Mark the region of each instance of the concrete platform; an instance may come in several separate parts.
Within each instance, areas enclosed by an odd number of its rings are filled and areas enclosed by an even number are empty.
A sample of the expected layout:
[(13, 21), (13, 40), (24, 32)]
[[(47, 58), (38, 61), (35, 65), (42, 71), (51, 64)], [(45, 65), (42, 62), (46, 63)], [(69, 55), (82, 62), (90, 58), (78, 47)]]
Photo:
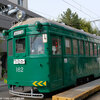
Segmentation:
[(53, 100), (82, 100), (89, 96), (90, 95), (100, 90), (100, 79), (98, 79), (94, 81), (88, 83), (74, 88), (66, 91), (53, 96), (52, 99)]

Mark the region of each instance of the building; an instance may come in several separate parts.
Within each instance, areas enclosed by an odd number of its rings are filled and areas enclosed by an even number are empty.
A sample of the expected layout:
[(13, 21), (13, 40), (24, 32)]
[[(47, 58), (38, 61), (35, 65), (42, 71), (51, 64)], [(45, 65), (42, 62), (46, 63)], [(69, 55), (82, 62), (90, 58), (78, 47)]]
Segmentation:
[[(11, 26), (13, 22), (17, 20), (16, 17), (16, 13), (10, 15), (9, 16), (6, 12), (8, 8), (8, 5), (12, 6), (8, 9), (11, 9), (12, 7), (12, 9), (17, 7), (19, 9), (25, 12), (26, 14), (26, 18), (31, 17), (43, 17), (35, 13), (28, 10), (28, 3), (27, 5), (28, 0), (5, 0), (0, 0), (0, 30), (2, 30), (2, 28), (5, 29), (9, 29)], [(23, 1), (23, 3), (21, 3), (21, 1)], [(20, 1), (20, 3), (18, 2)]]
[[(1, 71), (2, 70), (3, 67), (3, 69), (7, 69), (7, 48), (6, 44), (7, 44), (3, 37), (2, 32), (4, 29), (8, 30), (13, 24), (14, 22), (18, 22), (18, 18), (16, 16), (19, 11), (21, 11), (25, 14), (22, 15), (24, 15), (24, 19), (35, 17), (43, 17), (35, 13), (28, 10), (28, 0), (0, 0), (0, 57), (2, 62), (2, 66)], [(0, 71), (0, 76), (1, 74), (1, 73)]]
[(28, 0), (7, 0), (18, 5), (24, 8), (28, 9)]

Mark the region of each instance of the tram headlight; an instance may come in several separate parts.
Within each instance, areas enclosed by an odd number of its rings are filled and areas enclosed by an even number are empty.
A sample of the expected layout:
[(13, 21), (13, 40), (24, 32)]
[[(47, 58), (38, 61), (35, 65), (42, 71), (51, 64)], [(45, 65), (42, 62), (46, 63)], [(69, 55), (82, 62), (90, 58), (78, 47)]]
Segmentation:
[(18, 11), (16, 16), (18, 20), (23, 20), (24, 19), (26, 14), (25, 13), (24, 11), (20, 10)]

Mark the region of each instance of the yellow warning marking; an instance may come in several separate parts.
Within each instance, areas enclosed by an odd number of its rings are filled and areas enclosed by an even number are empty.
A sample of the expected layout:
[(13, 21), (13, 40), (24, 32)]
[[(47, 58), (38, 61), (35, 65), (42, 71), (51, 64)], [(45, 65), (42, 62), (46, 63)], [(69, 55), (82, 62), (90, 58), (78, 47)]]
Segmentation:
[(7, 79), (4, 79), (4, 83), (7, 84)]
[(32, 83), (34, 86), (46, 86), (46, 80), (45, 82), (41, 81), (37, 82), (39, 81), (36, 81)]
[(46, 86), (46, 80), (43, 84)]
[(34, 86), (38, 86), (36, 85), (37, 81), (36, 81), (32, 83)]
[(38, 84), (39, 86), (43, 86), (41, 83), (44, 81), (40, 81)]

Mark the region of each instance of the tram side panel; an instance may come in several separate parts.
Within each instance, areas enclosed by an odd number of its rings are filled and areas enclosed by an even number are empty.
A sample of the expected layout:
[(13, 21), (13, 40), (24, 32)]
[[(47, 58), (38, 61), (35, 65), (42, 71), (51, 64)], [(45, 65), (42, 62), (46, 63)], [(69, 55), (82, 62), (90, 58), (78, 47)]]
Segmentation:
[[(88, 81), (83, 79), (86, 78), (84, 77), (90, 78), (90, 79), (95, 77), (99, 77), (100, 75), (100, 69), (99, 71), (100, 67), (98, 66), (100, 66), (98, 56), (90, 56), (90, 53), (88, 56), (84, 53), (81, 57), (80, 56), (79, 52), (77, 55), (70, 54), (72, 55), (68, 56), (70, 55), (65, 55), (65, 53), (63, 53), (62, 61), (58, 58), (60, 60), (57, 60), (57, 55), (56, 57), (52, 57), (51, 65), (51, 69), (52, 69), (50, 73), (52, 77), (51, 80), (50, 85), (51, 83), (51, 88), (52, 86), (53, 90), (56, 90), (60, 88), (67, 87), (73, 85), (75, 85), (77, 81), (77, 80), (81, 78), (83, 82), (84, 81)], [(63, 76), (62, 75), (64, 76), (60, 79), (57, 74), (58, 74), (59, 71), (58, 67), (57, 67), (60, 63), (60, 67), (63, 69), (60, 69), (60, 71), (63, 72), (59, 75)], [(61, 32), (62, 31), (58, 31), (59, 29), (58, 30), (55, 32), (52, 32), (56, 34), (56, 33), (57, 32), (59, 35), (60, 33), (58, 32)], [(67, 37), (67, 31), (65, 36)], [(61, 63), (59, 62), (63, 62), (63, 64)], [(84, 48), (82, 49), (85, 49), (85, 45)], [(66, 48), (61, 48), (64, 49)], [(84, 50), (82, 51), (84, 52)], [(89, 50), (88, 52), (90, 52)], [(73, 38), (72, 39), (73, 41)], [(64, 46), (64, 43), (63, 44)]]

